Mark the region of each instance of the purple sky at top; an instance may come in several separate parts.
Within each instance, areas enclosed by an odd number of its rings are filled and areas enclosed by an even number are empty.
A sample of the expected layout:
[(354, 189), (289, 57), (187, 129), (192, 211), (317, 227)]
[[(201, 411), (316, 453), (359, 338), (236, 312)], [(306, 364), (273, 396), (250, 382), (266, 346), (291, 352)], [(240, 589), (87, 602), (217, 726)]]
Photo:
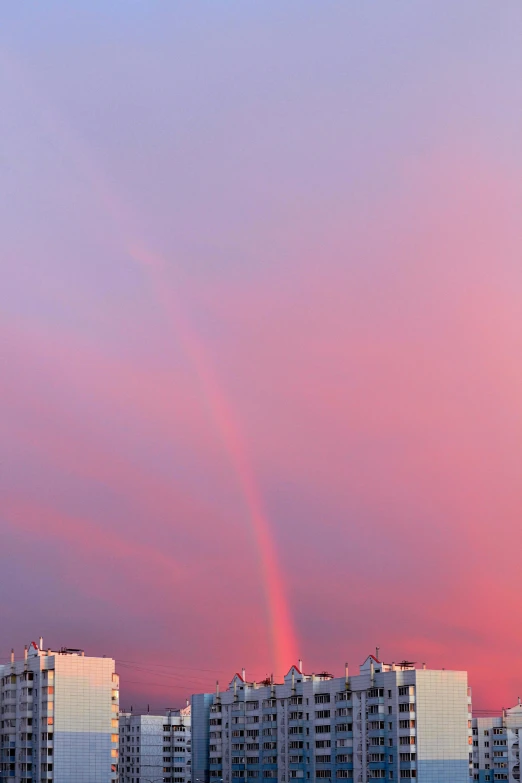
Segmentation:
[[(521, 684), (505, 657), (520, 646), (522, 470), (522, 8), (518, 0), (489, 1), (264, 2), (48, 2), (9, 5), (0, 24), (0, 259), (0, 481), (2, 657), (43, 633), (45, 645), (84, 647), (88, 653), (114, 655), (120, 662), (123, 703), (175, 704), (243, 666), (251, 676), (282, 675), (280, 655), (300, 653), (308, 670), (341, 672), (346, 659), (354, 668), (377, 644), (389, 661), (405, 657), (435, 666), (468, 669), (478, 706), (496, 708), (514, 703)], [(278, 565), (267, 578), (271, 535)], [(285, 606), (295, 627), (284, 626)], [(256, 507), (266, 521), (252, 521)]]

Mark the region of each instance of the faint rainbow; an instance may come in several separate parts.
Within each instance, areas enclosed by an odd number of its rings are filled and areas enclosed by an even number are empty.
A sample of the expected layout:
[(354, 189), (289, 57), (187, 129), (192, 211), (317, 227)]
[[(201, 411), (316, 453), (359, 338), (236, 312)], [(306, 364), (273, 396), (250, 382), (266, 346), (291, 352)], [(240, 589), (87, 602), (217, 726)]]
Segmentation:
[(271, 633), (272, 658), (278, 674), (284, 674), (296, 657), (297, 644), (273, 538), (262, 500), (237, 422), (202, 344), (184, 317), (179, 303), (173, 300), (172, 293), (166, 285), (162, 273), (165, 263), (162, 258), (141, 247), (134, 246), (127, 251), (131, 257), (146, 269), (156, 297), (169, 319), (174, 332), (193, 368), (206, 398), (215, 424), (243, 495), (258, 552)]
[(234, 472), (248, 512), (249, 521), (256, 542), (268, 616), (273, 663), (278, 675), (284, 674), (297, 657), (296, 637), (270, 525), (264, 510), (261, 495), (244, 444), (239, 427), (202, 343), (183, 315), (178, 302), (167, 301), (170, 294), (162, 271), (166, 266), (164, 260), (146, 248), (127, 240), (137, 222), (130, 219), (128, 211), (103, 172), (93, 159), (91, 152), (46, 98), (43, 88), (34, 89), (19, 63), (3, 48), (0, 55), (4, 71), (18, 81), (19, 91), (28, 93), (33, 118), (38, 114), (48, 136), (58, 140), (60, 153), (70, 161), (85, 184), (89, 186), (117, 229), (120, 240), (129, 256), (144, 269), (148, 276), (157, 299), (162, 306), (180, 344), (195, 372)]

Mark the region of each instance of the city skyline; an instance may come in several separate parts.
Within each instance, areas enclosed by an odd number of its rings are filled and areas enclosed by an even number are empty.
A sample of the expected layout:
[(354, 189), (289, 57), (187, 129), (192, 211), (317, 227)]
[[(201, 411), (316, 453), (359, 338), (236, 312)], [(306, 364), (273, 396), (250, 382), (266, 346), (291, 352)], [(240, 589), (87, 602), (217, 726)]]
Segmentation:
[(182, 705), (188, 680), (199, 693), (244, 665), (252, 677), (281, 676), (302, 657), (307, 671), (359, 664), (378, 644), (387, 663), (404, 658), (468, 672), (475, 707), (497, 709), (515, 704), (521, 676), (505, 659), (520, 647), (522, 393), (522, 281), (520, 216), (522, 184), (522, 8), (516, 0), (383, 4), (262, 3), (186, 4), (81, 2), (7, 8), (0, 31), (2, 171), (0, 330), (0, 498), (3, 664), (14, 639), (21, 649), (37, 635), (120, 660), (123, 704)]

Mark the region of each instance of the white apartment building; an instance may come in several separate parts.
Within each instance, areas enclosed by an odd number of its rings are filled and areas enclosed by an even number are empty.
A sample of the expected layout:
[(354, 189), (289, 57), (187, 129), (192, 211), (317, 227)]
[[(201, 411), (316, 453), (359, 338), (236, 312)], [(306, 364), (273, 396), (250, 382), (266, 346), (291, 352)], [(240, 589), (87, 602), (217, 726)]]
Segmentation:
[(165, 716), (149, 715), (134, 715), (130, 713), (120, 713), (119, 721), (120, 741), (120, 783), (190, 783), (191, 777), (191, 707), (187, 707), (179, 710), (169, 710)]
[(1, 708), (0, 735), (0, 783), (48, 783), (110, 783), (118, 778), (118, 700), (119, 688), (114, 659), (86, 657), (81, 650), (63, 648), (59, 651), (44, 650), (41, 636), (38, 644), (34, 642), (25, 647), (23, 659), (16, 661), (12, 650), (11, 662), (0, 666)]
[(472, 722), (473, 762), (473, 780), (482, 783), (495, 783), (499, 781), (509, 781), (509, 783), (520, 783), (520, 741), (522, 737), (522, 706), (519, 699), (518, 705), (503, 711), (502, 717), (494, 717), (474, 718)]
[(349, 676), (347, 665), (344, 677), (333, 677), (330, 673), (304, 674), (302, 664), (292, 666), (282, 683), (246, 681), (245, 671), (235, 675), (226, 691), (192, 696), (192, 783), (244, 783), (251, 778), (260, 783), (260, 778), (283, 783), (295, 780), (318, 783), (346, 780), (362, 783), (380, 780), (394, 782), (413, 779), (421, 783), (469, 783), (471, 758), (471, 698), (466, 672), (417, 668), (410, 662), (386, 664), (370, 655), (361, 666), (357, 676)]

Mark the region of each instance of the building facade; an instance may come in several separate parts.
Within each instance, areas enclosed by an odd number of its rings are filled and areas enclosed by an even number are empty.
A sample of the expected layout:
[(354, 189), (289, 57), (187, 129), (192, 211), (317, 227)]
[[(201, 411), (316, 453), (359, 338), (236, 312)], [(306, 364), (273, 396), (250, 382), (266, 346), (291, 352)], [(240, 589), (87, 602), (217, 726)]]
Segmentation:
[(226, 691), (192, 696), (192, 783), (238, 783), (247, 780), (271, 779), (280, 783), (298, 780), (324, 783), (346, 779), (364, 783), (375, 780), (395, 782), (414, 779), (421, 783), (469, 783), (471, 766), (471, 698), (466, 672), (416, 669), (412, 663), (384, 664), (374, 656), (369, 656), (356, 676), (349, 676), (347, 666), (344, 677), (336, 678), (327, 673), (305, 675), (301, 665), (292, 667), (281, 684), (248, 682), (244, 673), (235, 675)]
[(495, 783), (499, 781), (509, 781), (509, 783), (520, 783), (520, 740), (522, 736), (522, 706), (519, 699), (519, 704), (512, 708), (505, 710), (502, 717), (494, 717), (474, 718), (472, 724), (473, 760), (473, 780), (482, 783)]
[(168, 711), (167, 716), (135, 715), (128, 713), (121, 713), (119, 719), (120, 741), (120, 783), (190, 783), (191, 777), (191, 707)]
[(41, 783), (51, 781), (58, 783), (107, 783), (118, 780), (118, 733), (119, 685), (114, 659), (86, 657), (82, 651), (63, 648), (57, 652), (43, 649), (43, 639), (38, 644), (34, 642), (24, 650), (24, 658), (15, 662), (13, 651), (10, 663), (0, 666), (1, 700), (0, 745), (0, 783)]

